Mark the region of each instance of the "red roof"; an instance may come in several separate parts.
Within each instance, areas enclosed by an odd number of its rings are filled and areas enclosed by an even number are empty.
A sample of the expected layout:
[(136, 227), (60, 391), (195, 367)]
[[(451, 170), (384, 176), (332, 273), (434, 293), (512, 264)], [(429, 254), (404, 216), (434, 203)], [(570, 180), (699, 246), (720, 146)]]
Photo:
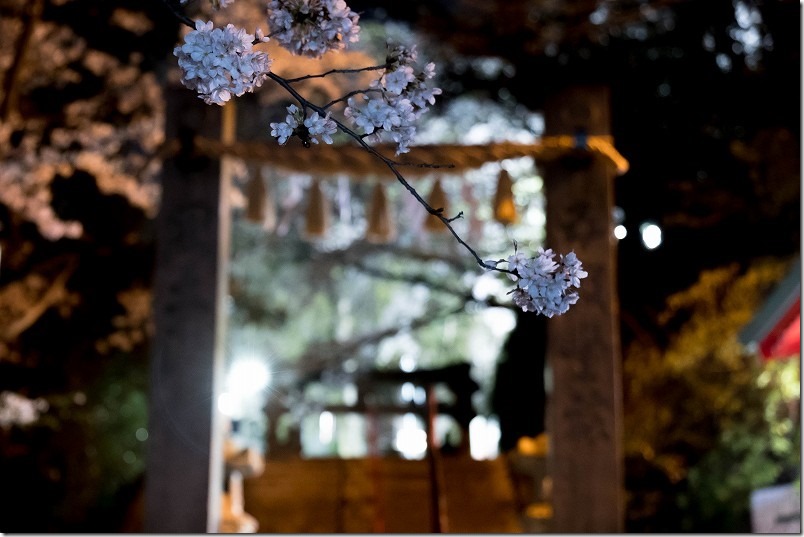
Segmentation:
[(801, 341), (800, 318), (800, 308), (801, 304), (799, 298), (778, 321), (759, 344), (760, 353), (763, 359), (767, 360), (785, 358), (800, 356)]
[(801, 309), (801, 268), (800, 259), (797, 259), (786, 276), (776, 287), (751, 321), (740, 333), (740, 339), (745, 345), (756, 349), (763, 360), (782, 359), (796, 357), (800, 357), (801, 341), (800, 317)]

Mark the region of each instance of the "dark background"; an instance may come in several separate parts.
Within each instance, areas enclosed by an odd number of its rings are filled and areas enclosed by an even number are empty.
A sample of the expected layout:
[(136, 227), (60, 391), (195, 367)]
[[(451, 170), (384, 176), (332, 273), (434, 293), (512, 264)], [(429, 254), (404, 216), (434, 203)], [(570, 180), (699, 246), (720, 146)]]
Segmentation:
[[(701, 270), (769, 255), (782, 257), (800, 250), (800, 135), (801, 113), (800, 4), (792, 1), (746, 2), (761, 13), (760, 33), (771, 38), (773, 47), (747, 59), (730, 32), (736, 28), (735, 3), (727, 0), (638, 2), (548, 2), (447, 0), (435, 2), (352, 2), (351, 7), (365, 16), (406, 20), (464, 54), (505, 58), (515, 69), (512, 78), (483, 81), (457, 73), (455, 91), (478, 90), (499, 95), (500, 84), (519, 102), (534, 110), (542, 110), (546, 96), (572, 84), (600, 84), (610, 87), (612, 131), (617, 149), (630, 162), (630, 170), (616, 180), (616, 203), (624, 212), (629, 235), (619, 243), (619, 293), (624, 319), (624, 342), (634, 335), (629, 326), (637, 323), (650, 330), (652, 316), (667, 296), (694, 283)], [(637, 226), (648, 219), (662, 226), (664, 243), (650, 252), (641, 245)], [(731, 147), (736, 143), (748, 144), (760, 153), (760, 161), (752, 167), (737, 157)], [(589, 20), (599, 5), (609, 6), (607, 21), (596, 26)], [(786, 144), (763, 140), (771, 132), (787, 132)], [(732, 68), (724, 73), (715, 60), (719, 53), (729, 58)], [(784, 178), (768, 178), (768, 172), (774, 166), (783, 167)], [(715, 40), (708, 51), (703, 40), (708, 32)]]

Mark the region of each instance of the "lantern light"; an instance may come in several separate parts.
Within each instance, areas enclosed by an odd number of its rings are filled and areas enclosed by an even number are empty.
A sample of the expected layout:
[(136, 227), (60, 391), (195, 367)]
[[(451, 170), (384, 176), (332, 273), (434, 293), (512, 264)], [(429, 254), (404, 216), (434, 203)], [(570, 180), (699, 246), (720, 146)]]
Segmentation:
[(510, 175), (507, 170), (501, 169), (499, 173), (496, 190), (494, 198), (494, 218), (499, 222), (505, 226), (515, 223), (518, 219), (512, 188), (512, 181)]

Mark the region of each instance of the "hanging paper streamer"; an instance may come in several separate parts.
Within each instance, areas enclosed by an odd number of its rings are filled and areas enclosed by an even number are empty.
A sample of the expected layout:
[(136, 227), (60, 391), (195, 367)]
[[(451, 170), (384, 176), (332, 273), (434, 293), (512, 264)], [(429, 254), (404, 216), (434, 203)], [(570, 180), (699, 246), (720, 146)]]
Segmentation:
[(506, 226), (516, 222), (518, 218), (512, 190), (512, 181), (510, 175), (506, 170), (502, 169), (498, 176), (497, 186), (494, 198), (494, 219)]
[(261, 167), (261, 174), (263, 181), (263, 186), (265, 187), (264, 204), (264, 212), (262, 220), (262, 225), (263, 229), (269, 232), (273, 231), (276, 227), (278, 221), (276, 203), (274, 196), (274, 187), (275, 175), (271, 172), (266, 178), (266, 169), (270, 172), (270, 168)]
[(461, 193), (464, 205), (468, 208), (466, 218), (468, 225), (468, 229), (467, 238), (472, 242), (478, 242), (482, 239), (486, 222), (479, 217), (480, 211), (478, 200), (474, 194), (474, 189), (472, 183), (467, 180), (461, 182)]
[(321, 238), (326, 234), (329, 223), (329, 204), (322, 191), (319, 181), (313, 181), (308, 192), (308, 202), (305, 215), (305, 225), (304, 234), (309, 238)]
[(370, 202), (367, 219), (368, 225), (366, 235), (366, 241), (379, 244), (391, 242), (395, 238), (396, 231), (392, 215), (388, 203), (384, 187), (381, 183), (377, 183), (373, 190)]
[(265, 216), (266, 208), (266, 189), (265, 184), (260, 172), (258, 171), (251, 175), (245, 187), (246, 206), (245, 215), (246, 219), (255, 223), (262, 223)]
[(340, 175), (337, 180), (337, 185), (336, 194), (338, 221), (348, 226), (352, 221), (352, 205), (351, 201), (352, 197), (351, 188), (351, 183), (348, 176), (344, 175)]
[[(440, 179), (437, 179), (434, 184), (429, 196), (426, 202), (434, 209), (443, 209), (442, 216), (449, 217), (447, 199), (446, 195), (442, 187)], [(426, 215), (424, 225), (426, 230), (430, 232), (446, 232), (447, 228), (440, 219), (430, 214)]]
[(275, 231), (278, 236), (285, 236), (289, 231), (298, 214), (301, 212), (305, 189), (304, 188), (308, 178), (293, 174), (287, 177), (284, 183), (285, 186), (282, 199), (279, 202), (280, 212)]

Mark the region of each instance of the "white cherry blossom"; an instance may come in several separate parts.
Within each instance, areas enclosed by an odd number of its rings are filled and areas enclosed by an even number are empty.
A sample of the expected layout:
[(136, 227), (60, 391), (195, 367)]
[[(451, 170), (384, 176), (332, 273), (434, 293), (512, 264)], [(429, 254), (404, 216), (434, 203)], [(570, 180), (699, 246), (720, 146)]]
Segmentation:
[(181, 81), (186, 87), (196, 90), (201, 98), (208, 104), (224, 105), (233, 96), (240, 96), (247, 92), (252, 92), (264, 82), (270, 69), (271, 61), (266, 53), (253, 50), (254, 35), (249, 34), (243, 29), (230, 24), (223, 28), (214, 28), (211, 21), (205, 23), (199, 20), (196, 24), (196, 29), (187, 34), (182, 45), (175, 47), (173, 52), (178, 58), (178, 62), (183, 72)]
[(554, 261), (555, 253), (550, 249), (546, 250), (539, 248), (536, 256), (528, 258), (520, 251), (507, 258), (509, 269), (513, 274), (508, 275), (517, 282), (517, 286), (511, 293), (513, 302), (524, 311), (530, 311), (550, 317), (566, 313), (572, 305), (578, 301), (579, 297), (576, 289), (580, 287), (580, 279), (587, 277), (588, 273), (582, 269), (582, 265), (574, 251), (560, 257), (559, 264)]
[[(362, 69), (378, 71), (378, 76), (367, 87), (326, 104), (316, 105), (308, 100), (292, 86), (306, 77), (287, 79), (269, 72), (271, 61), (265, 53), (252, 51), (253, 44), (268, 40), (258, 28), (253, 36), (230, 24), (223, 28), (214, 28), (211, 22), (196, 21), (195, 30), (186, 35), (184, 44), (173, 50), (183, 71), (182, 83), (198, 92), (208, 104), (220, 104), (260, 86), (269, 76), (292, 94), (300, 106), (290, 105), (284, 121), (270, 123), (271, 134), (282, 145), (297, 136), (306, 147), (320, 142), (333, 143), (332, 136), (340, 129), (355, 138), (390, 139), (397, 143), (396, 155), (408, 152), (416, 133), (416, 122), (443, 91), (431, 84), (436, 75), (435, 64), (431, 62), (419, 66), (416, 45), (389, 47), (383, 66)], [(317, 58), (328, 52), (340, 50), (359, 39), (359, 18), (343, 0), (269, 0), (267, 12), (270, 37), (294, 54)], [(539, 248), (532, 258), (518, 251), (507, 258), (508, 270), (496, 268), (499, 262), (483, 262), (471, 248), (466, 246), (484, 268), (505, 272), (516, 284), (511, 293), (513, 302), (524, 310), (550, 317), (566, 313), (579, 299), (580, 280), (588, 276), (574, 252), (558, 256), (550, 249)], [(330, 116), (337, 110), (356, 130), (344, 128)], [(229, 6), (234, 0), (211, 0), (215, 9)], [(410, 188), (402, 176), (396, 173), (401, 182)], [(450, 221), (444, 218), (445, 225), (451, 229)]]
[(310, 116), (305, 119), (303, 123), (307, 130), (307, 133), (310, 141), (317, 144), (319, 135), (327, 144), (332, 144), (333, 142), (331, 135), (337, 132), (337, 126), (330, 118), (331, 113), (327, 113), (325, 117), (321, 117), (318, 112), (313, 112)]
[(359, 16), (349, 8), (343, 0), (272, 0), (268, 5), (268, 23), (271, 34), (281, 45), (294, 54), (317, 58), (329, 51), (343, 49), (350, 43), (357, 42), (359, 38)]
[(315, 111), (305, 118), (303, 112), (294, 104), (287, 107), (288, 114), (284, 122), (277, 122), (271, 123), (271, 135), (278, 138), (279, 144), (285, 144), (290, 137), (297, 136), (301, 139), (304, 145), (309, 147), (309, 143), (318, 144), (318, 136), (328, 144), (333, 144), (331, 135), (337, 132), (337, 126), (328, 113), (323, 117)]
[(415, 121), (435, 102), (435, 96), (441, 94), (441, 89), (428, 87), (427, 81), (435, 76), (435, 65), (429, 62), (425, 68), (417, 72), (415, 65), (417, 55), (415, 47), (396, 46), (389, 51), (386, 57), (386, 66), (380, 77), (373, 81), (370, 86), (371, 91), (348, 99), (344, 114), (348, 120), (367, 135), (375, 134), (378, 139), (385, 133), (397, 144), (396, 155), (407, 153), (416, 133)]
[(400, 66), (399, 68), (393, 71), (384, 73), (379, 81), (381, 87), (387, 91), (397, 95), (401, 95), (412, 81), (413, 82), (415, 79), (413, 68), (409, 66)]

